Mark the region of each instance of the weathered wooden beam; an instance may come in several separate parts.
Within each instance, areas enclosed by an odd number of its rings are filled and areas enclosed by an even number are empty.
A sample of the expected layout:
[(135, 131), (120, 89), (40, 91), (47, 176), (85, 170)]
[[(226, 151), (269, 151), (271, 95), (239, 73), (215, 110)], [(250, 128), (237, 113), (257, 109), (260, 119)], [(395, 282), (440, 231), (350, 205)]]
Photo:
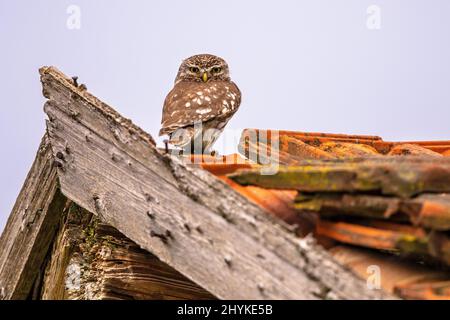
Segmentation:
[(157, 257), (142, 249), (115, 229), (103, 223), (95, 216), (69, 201), (61, 218), (60, 229), (54, 242), (52, 251), (48, 261), (39, 294), (39, 299), (102, 300), (107, 300), (176, 299), (212, 299), (216, 298), (176, 271), (160, 261)]
[(86, 92), (72, 85), (71, 80), (53, 68), (41, 68), (41, 73), (45, 96), (49, 99), (44, 106), (49, 118), (47, 126), (54, 156), (59, 160), (58, 172), (62, 192), (69, 198), (87, 210), (94, 213), (139, 245), (217, 297), (227, 299), (297, 299), (336, 298), (357, 299), (390, 297), (381, 292), (368, 290), (365, 283), (334, 261), (324, 249), (307, 239), (299, 239), (280, 221), (270, 216), (209, 173), (198, 168), (186, 167), (181, 161), (168, 155), (163, 155), (156, 149), (150, 136), (122, 117), (112, 109)]
[(58, 191), (57, 174), (49, 139), (46, 134), (42, 141), (34, 162), (20, 193), (0, 239), (0, 299), (25, 299), (29, 297), (36, 278), (39, 274), (55, 233), (58, 227), (59, 218), (66, 200), (64, 196)]
[(300, 193), (296, 198), (295, 207), (299, 210), (316, 212), (323, 216), (347, 215), (381, 219), (391, 219), (407, 221), (415, 225), (436, 230), (450, 230), (450, 194), (422, 194), (413, 198), (401, 198), (362, 194), (321, 193), (307, 194)]
[(261, 175), (259, 169), (245, 169), (231, 175), (230, 178), (243, 185), (254, 185), (267, 188), (280, 189), (295, 189), (306, 192), (380, 192), (386, 195), (396, 195), (402, 197), (407, 197), (425, 192), (450, 192), (450, 159), (444, 157), (440, 158), (422, 157), (387, 157), (347, 160), (306, 160), (296, 166), (286, 167), (280, 167), (277, 173), (273, 175)]

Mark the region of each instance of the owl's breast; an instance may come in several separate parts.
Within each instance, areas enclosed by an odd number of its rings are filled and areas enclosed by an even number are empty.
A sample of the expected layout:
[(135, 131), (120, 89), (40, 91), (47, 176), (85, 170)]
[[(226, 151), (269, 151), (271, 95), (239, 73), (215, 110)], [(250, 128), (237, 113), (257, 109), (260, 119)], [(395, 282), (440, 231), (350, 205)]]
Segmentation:
[(169, 94), (168, 94), (164, 103), (161, 134), (169, 133), (179, 128), (192, 125), (196, 122), (205, 122), (215, 118), (221, 118), (228, 119), (236, 112), (240, 105), (241, 101), (241, 93), (237, 86), (232, 82), (226, 81), (209, 81), (205, 83), (201, 82), (182, 81), (176, 84)]

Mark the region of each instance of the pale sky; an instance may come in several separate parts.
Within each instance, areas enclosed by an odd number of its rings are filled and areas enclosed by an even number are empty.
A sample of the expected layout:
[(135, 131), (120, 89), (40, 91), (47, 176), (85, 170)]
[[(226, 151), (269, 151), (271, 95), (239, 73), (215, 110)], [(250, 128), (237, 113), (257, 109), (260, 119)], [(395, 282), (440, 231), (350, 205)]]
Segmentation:
[[(159, 128), (164, 97), (171, 88), (181, 60), (193, 54), (212, 53), (225, 58), (230, 66), (232, 77), (243, 93), (243, 101), (240, 109), (228, 126), (230, 132), (238, 133), (244, 128), (250, 127), (338, 133), (380, 135), (386, 140), (413, 140), (450, 139), (450, 0), (391, 0), (387, 1), (345, 0), (272, 1), (250, 0), (191, 0), (165, 1), (57, 0), (23, 1), (0, 0), (0, 61), (1, 67), (0, 88), (2, 95), (0, 119), (0, 131), (2, 142), (0, 165), (0, 232), (4, 225), (31, 165), (44, 130), (43, 98), (37, 69), (44, 65), (54, 65), (68, 75), (78, 75), (81, 83), (86, 83), (89, 90), (156, 137)], [(80, 29), (67, 28), (68, 8), (71, 4), (80, 9)], [(227, 144), (217, 143), (219, 151), (232, 152), (235, 144), (226, 138)], [(373, 4), (379, 17), (366, 11)]]

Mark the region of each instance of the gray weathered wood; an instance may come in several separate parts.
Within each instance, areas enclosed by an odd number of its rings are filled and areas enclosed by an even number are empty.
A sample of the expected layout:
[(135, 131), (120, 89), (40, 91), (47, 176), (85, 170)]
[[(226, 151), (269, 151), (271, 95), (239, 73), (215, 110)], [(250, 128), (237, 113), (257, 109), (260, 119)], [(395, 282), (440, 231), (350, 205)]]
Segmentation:
[(28, 297), (36, 278), (40, 271), (54, 235), (58, 227), (59, 216), (66, 200), (58, 190), (56, 169), (53, 164), (53, 156), (47, 135), (42, 141), (34, 163), (28, 175), (0, 239), (0, 299), (24, 299)]
[(325, 251), (309, 239), (297, 239), (282, 222), (271, 217), (209, 173), (194, 167), (187, 167), (175, 158), (159, 153), (150, 136), (85, 91), (72, 85), (71, 81), (54, 68), (42, 68), (41, 73), (45, 96), (49, 99), (44, 106), (49, 118), (47, 125), (54, 156), (58, 161), (58, 171), (62, 192), (69, 198), (87, 210), (96, 214), (139, 245), (219, 298), (230, 299), (300, 299), (333, 298), (359, 299), (389, 297), (382, 292), (366, 290), (365, 283), (340, 265)]
[(215, 297), (187, 279), (182, 275), (162, 262), (152, 254), (142, 249), (115, 229), (103, 223), (91, 213), (86, 211), (69, 201), (61, 218), (60, 229), (54, 242), (52, 252), (46, 265), (45, 275), (37, 295), (39, 299), (101, 300), (174, 299), (215, 299)]

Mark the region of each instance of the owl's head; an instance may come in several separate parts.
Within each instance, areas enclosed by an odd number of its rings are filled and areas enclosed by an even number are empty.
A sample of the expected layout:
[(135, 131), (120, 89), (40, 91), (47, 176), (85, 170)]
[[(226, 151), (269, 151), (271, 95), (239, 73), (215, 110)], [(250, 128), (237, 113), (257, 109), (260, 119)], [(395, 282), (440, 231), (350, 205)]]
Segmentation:
[(219, 81), (230, 81), (230, 78), (228, 65), (225, 60), (217, 56), (208, 54), (201, 54), (199, 55), (195, 55), (188, 58), (183, 61), (180, 67), (176, 78), (175, 83), (182, 81), (194, 81), (198, 82)]

